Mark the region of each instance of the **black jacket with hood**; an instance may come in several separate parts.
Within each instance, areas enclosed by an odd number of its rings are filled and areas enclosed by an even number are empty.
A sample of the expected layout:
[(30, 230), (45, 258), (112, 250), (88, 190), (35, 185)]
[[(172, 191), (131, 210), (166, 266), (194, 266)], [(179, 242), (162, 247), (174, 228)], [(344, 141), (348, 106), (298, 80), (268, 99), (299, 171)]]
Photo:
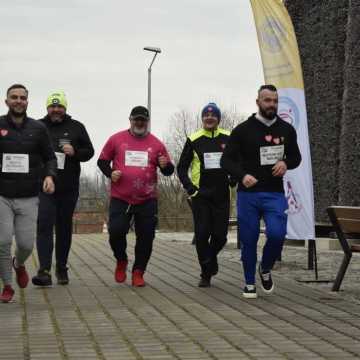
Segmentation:
[(74, 156), (66, 156), (65, 159), (64, 169), (58, 169), (55, 191), (59, 193), (72, 191), (77, 192), (79, 191), (79, 181), (81, 169), (80, 162), (85, 162), (91, 159), (94, 154), (94, 149), (84, 125), (80, 122), (71, 118), (72, 117), (66, 114), (64, 118), (61, 122), (52, 122), (48, 115), (39, 121), (39, 122), (45, 125), (49, 132), (53, 148), (56, 153), (63, 153), (62, 146), (65, 144), (69, 144), (73, 146), (75, 152)]

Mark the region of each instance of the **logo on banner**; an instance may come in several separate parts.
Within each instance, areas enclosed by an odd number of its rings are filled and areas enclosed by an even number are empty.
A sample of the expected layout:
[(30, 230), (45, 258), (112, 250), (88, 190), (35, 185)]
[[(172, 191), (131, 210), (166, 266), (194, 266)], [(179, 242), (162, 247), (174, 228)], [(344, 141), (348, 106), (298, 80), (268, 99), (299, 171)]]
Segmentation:
[(289, 97), (283, 96), (279, 96), (278, 114), (281, 118), (289, 123), (297, 130), (299, 126), (300, 122), (300, 114), (299, 109), (295, 102)]
[(300, 196), (294, 191), (290, 181), (288, 180), (286, 183), (286, 196), (285, 194), (288, 204), (288, 214), (290, 215), (299, 213), (303, 208), (303, 207), (300, 201)]
[(285, 40), (287, 36), (287, 32), (285, 28), (281, 22), (277, 19), (273, 17), (267, 17), (264, 22), (261, 26), (260, 31), (260, 35), (265, 48), (268, 51), (274, 53), (281, 52), (283, 44), (283, 40)]

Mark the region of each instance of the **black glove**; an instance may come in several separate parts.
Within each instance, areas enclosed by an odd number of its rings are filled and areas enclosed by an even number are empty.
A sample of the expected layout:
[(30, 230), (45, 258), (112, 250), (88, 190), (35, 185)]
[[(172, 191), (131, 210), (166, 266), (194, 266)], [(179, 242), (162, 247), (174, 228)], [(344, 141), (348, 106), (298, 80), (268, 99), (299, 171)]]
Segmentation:
[(192, 185), (187, 189), (187, 192), (189, 196), (193, 196), (199, 189), (196, 186)]

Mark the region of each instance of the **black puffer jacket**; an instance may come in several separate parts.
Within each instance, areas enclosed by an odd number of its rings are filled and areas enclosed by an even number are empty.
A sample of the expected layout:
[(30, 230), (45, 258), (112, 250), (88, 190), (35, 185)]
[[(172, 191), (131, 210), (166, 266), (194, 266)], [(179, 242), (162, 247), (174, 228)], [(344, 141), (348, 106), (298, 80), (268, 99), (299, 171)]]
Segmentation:
[(85, 162), (91, 159), (94, 154), (94, 149), (84, 125), (80, 122), (71, 118), (72, 117), (66, 114), (62, 122), (56, 123), (52, 122), (48, 116), (45, 117), (39, 121), (45, 125), (49, 132), (53, 148), (55, 152), (63, 153), (62, 146), (65, 142), (73, 146), (75, 153), (73, 157), (66, 156), (65, 160), (64, 169), (58, 169), (55, 190), (58, 193), (79, 190), (79, 180), (81, 168), (80, 162)]
[[(20, 198), (37, 196), (41, 188), (42, 173), (43, 175), (56, 177), (56, 157), (52, 148), (48, 132), (44, 125), (33, 119), (26, 117), (22, 125), (18, 128), (11, 119), (9, 115), (0, 116), (0, 195), (9, 198)], [(29, 171), (26, 173), (4, 172), (4, 154), (27, 154), (29, 159)]]

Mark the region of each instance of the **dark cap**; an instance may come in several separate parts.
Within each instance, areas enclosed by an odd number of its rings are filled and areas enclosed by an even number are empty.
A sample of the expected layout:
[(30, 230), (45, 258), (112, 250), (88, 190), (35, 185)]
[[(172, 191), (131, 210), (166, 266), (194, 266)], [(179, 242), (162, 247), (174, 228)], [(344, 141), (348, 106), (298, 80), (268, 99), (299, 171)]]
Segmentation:
[(136, 118), (140, 117), (145, 119), (148, 120), (149, 120), (149, 113), (147, 108), (143, 106), (137, 106), (132, 109), (130, 114), (130, 118)]

